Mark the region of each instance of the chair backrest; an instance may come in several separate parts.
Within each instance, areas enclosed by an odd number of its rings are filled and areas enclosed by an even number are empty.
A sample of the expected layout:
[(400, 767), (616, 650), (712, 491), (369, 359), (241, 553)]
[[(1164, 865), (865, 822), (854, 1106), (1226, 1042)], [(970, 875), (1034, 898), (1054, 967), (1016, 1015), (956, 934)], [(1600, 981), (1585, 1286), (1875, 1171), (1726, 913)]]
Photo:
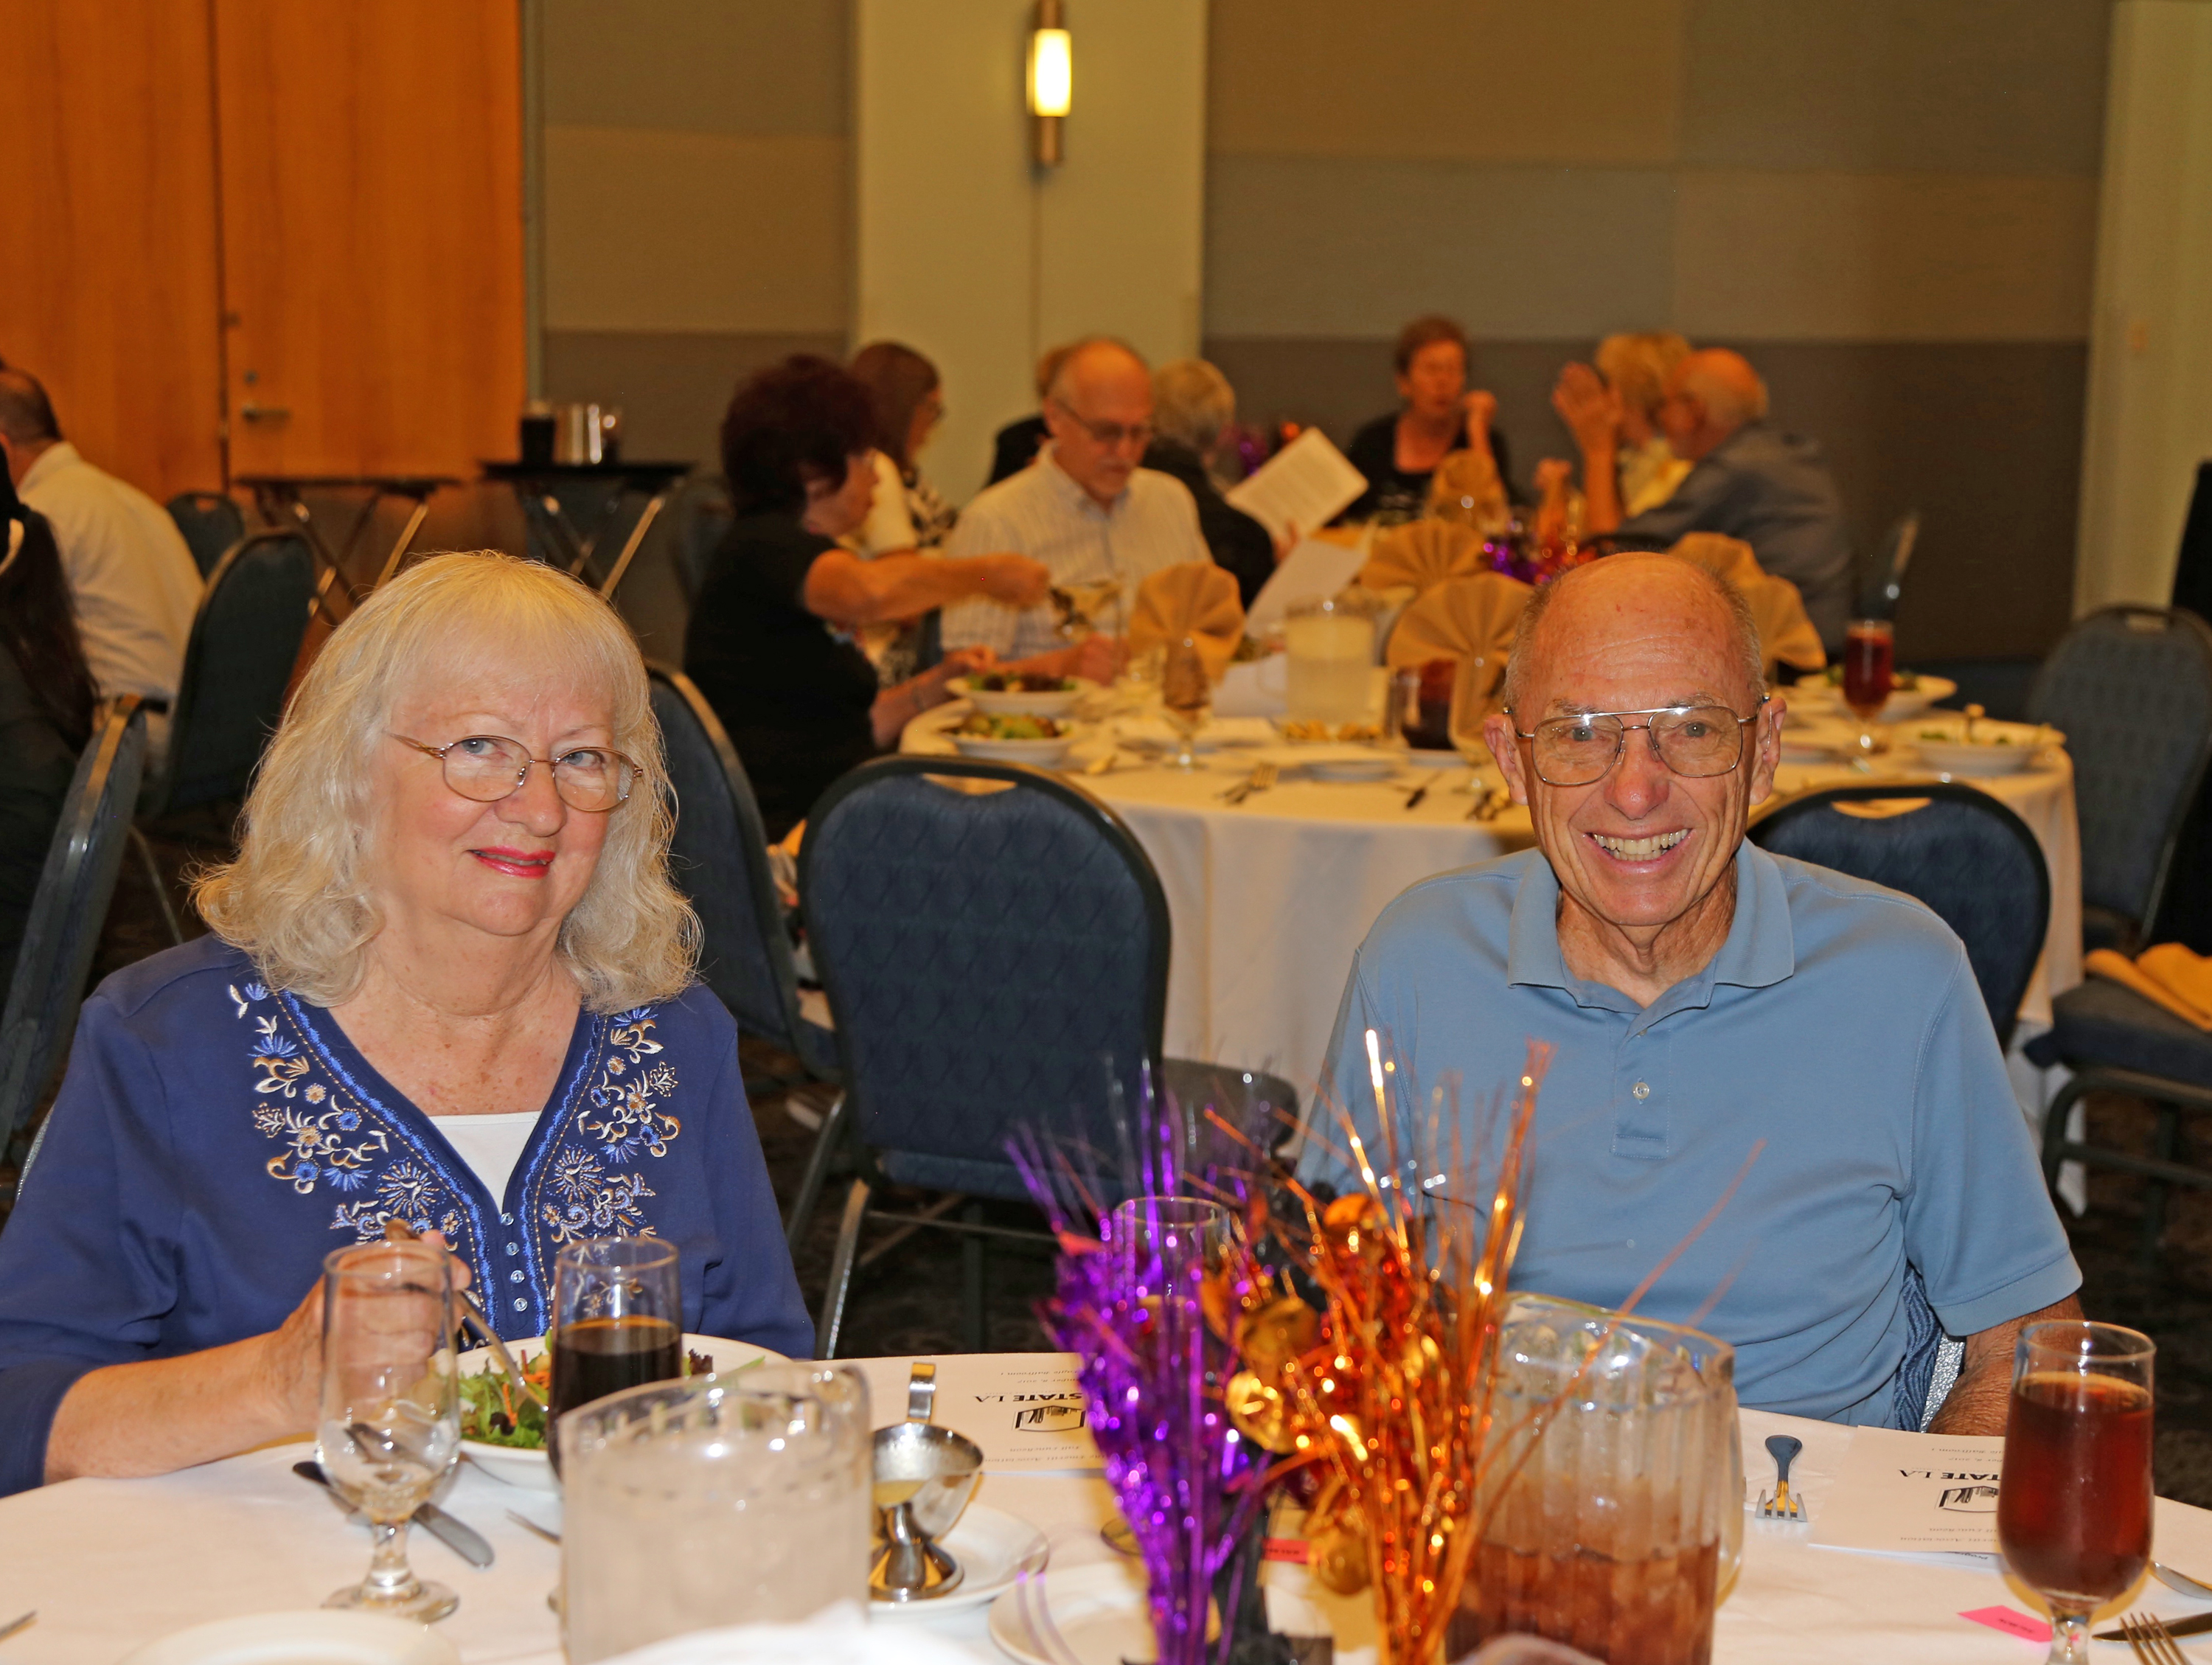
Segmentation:
[(2172, 606), (2189, 610), (2199, 617), (2212, 620), (2212, 460), (2199, 464), (2180, 544), (2172, 593)]
[[(2044, 854), (2032, 831), (2015, 812), (1986, 793), (1956, 784), (1918, 783), (1830, 787), (1784, 801), (1753, 824), (1749, 836), (1763, 848), (1832, 869), (1911, 896), (1929, 907), (1962, 941), (1999, 1042), (2008, 1042), (2049, 928), (2050, 884)], [(1919, 805), (1889, 814), (1852, 814), (1838, 805), (1876, 803)]]
[(141, 782), (146, 756), (145, 714), (135, 696), (106, 704), (80, 761), (45, 860), (0, 1018), (0, 1149), (38, 1099), (73, 1033), (94, 949), (105, 921)]
[(145, 810), (154, 815), (242, 795), (279, 718), (313, 603), (316, 573), (313, 554), (305, 538), (295, 530), (253, 533), (230, 550), (210, 576), (191, 627), (173, 715), (167, 756)]
[(679, 506), (678, 533), (673, 553), (679, 582), (688, 603), (696, 603), (704, 582), (709, 561), (735, 520), (726, 483), (719, 477), (700, 477), (686, 484)]
[[(1005, 1165), (1009, 1138), (1025, 1129), (1050, 1145), (1084, 1145), (1109, 1160), (1119, 1147), (1109, 1115), (1107, 1066), (1133, 1106), (1144, 1064), (1160, 1059), (1170, 934), (1165, 896), (1151, 862), (1127, 826), (1102, 802), (1069, 782), (1027, 767), (947, 758), (884, 757), (861, 765), (832, 785), (815, 806), (800, 854), (799, 887), (810, 948), (830, 999), (850, 1113), (866, 1145)], [(929, 775), (1005, 784), (1005, 789), (969, 792), (931, 781)]]
[(245, 534), (244, 517), (237, 503), (227, 495), (207, 492), (183, 492), (171, 498), (165, 507), (181, 533), (204, 579), (222, 557)]
[(2178, 835), (2212, 753), (2212, 629), (2190, 612), (2116, 605), (2076, 622), (2046, 659), (2028, 695), (2028, 717), (2062, 730), (2074, 766), (2082, 861), (2083, 902), (2150, 926), (2164, 890)]
[(655, 663), (648, 666), (653, 708), (661, 730), (676, 804), (676, 825), (671, 849), (672, 875), (698, 912), (702, 928), (702, 975), (744, 1030), (802, 1055), (795, 963), (769, 860), (763, 823), (752, 788), (725, 730), (696, 685), (676, 670)]

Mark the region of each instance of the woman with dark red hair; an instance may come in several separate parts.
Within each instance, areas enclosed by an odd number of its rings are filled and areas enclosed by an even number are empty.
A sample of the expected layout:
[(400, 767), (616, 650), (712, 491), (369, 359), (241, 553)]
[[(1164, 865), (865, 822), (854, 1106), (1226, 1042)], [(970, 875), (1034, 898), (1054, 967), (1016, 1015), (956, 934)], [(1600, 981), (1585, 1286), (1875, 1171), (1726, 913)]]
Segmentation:
[(963, 649), (917, 676), (884, 689), (853, 634), (870, 625), (915, 617), (951, 602), (983, 595), (1018, 607), (1043, 601), (1050, 580), (1043, 565), (1019, 556), (994, 554), (961, 561), (896, 553), (865, 560), (836, 544), (866, 520), (874, 497), (877, 421), (867, 389), (848, 371), (824, 358), (800, 355), (757, 374), (738, 389), (721, 427), (722, 460), (737, 520), (711, 560), (685, 636), (685, 669), (720, 717), (754, 786), (771, 841), (781, 838), (831, 781), (866, 758), (892, 746), (911, 718), (948, 698), (945, 681), (988, 664), (988, 653)]

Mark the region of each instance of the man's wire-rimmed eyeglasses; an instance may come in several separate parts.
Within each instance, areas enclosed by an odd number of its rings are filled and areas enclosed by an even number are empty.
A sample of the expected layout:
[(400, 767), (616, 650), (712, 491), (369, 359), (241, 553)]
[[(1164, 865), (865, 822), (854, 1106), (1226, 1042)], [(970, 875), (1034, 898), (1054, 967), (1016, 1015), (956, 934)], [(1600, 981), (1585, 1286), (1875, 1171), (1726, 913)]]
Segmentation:
[[(1517, 738), (1529, 743), (1531, 759), (1539, 779), (1546, 784), (1565, 787), (1595, 783), (1610, 771), (1622, 754), (1629, 731), (1646, 731), (1653, 752), (1671, 772), (1686, 778), (1707, 778), (1728, 774), (1741, 765), (1741, 729), (1758, 720), (1759, 713), (1741, 717), (1727, 706), (1700, 705), (1613, 712), (1586, 713), (1542, 720), (1531, 731), (1513, 730)], [(1623, 722), (1629, 717), (1644, 717), (1643, 723)]]

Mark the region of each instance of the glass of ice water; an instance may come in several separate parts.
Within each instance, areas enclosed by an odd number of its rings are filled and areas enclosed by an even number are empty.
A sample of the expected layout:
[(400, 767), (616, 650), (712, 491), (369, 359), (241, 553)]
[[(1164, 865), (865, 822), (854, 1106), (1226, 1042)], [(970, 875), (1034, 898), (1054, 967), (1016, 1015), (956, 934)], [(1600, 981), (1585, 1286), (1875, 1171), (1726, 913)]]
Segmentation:
[(327, 1479), (371, 1522), (374, 1544), (371, 1568), (362, 1583), (334, 1592), (325, 1606), (362, 1609), (428, 1623), (453, 1613), (459, 1599), (449, 1588), (416, 1577), (404, 1553), (407, 1523), (459, 1456), (452, 1258), (427, 1241), (385, 1241), (336, 1251), (325, 1262), (325, 1325), (318, 1455)]
[(866, 1610), (870, 1540), (871, 1426), (866, 1381), (856, 1369), (803, 1363), (765, 1364), (733, 1374), (631, 1388), (568, 1413), (559, 1424), (564, 1482), (562, 1577), (565, 1647), (569, 1665), (589, 1665), (663, 1638), (720, 1626), (799, 1621), (840, 1601)]

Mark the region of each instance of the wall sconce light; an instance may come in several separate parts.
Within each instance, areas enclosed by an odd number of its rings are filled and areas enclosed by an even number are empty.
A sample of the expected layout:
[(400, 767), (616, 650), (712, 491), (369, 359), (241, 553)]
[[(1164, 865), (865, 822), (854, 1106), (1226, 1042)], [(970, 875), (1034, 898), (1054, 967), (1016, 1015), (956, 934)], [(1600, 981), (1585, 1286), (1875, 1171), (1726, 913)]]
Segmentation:
[(1072, 105), (1072, 38), (1065, 25), (1061, 0), (1037, 0), (1028, 61), (1027, 103), (1033, 119), (1033, 157), (1039, 166), (1055, 167), (1063, 161), (1061, 127)]

